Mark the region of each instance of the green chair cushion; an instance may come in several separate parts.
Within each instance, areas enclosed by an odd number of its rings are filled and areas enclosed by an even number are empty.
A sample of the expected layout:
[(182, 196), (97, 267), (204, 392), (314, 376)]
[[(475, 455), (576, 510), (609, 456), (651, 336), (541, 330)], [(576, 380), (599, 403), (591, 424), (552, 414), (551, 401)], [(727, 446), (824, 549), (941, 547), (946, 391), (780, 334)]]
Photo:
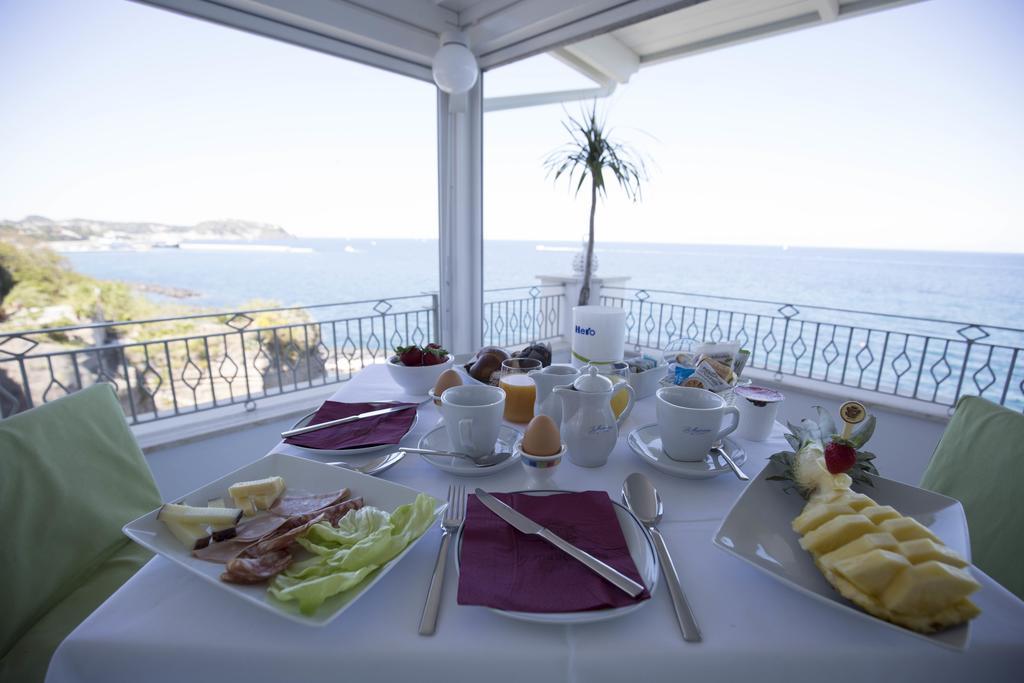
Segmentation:
[(959, 499), (964, 506), (970, 531), (972, 559), (977, 566), (1018, 596), (1024, 598), (1024, 485), (1024, 415), (976, 397), (964, 397), (960, 401), (922, 478), (920, 486)]
[(53, 652), (72, 630), (95, 610), (100, 604), (149, 560), (152, 553), (126, 539), (122, 546), (63, 600), (41, 618), (17, 641), (0, 661), (0, 683), (43, 681)]
[(100, 384), (0, 421), (0, 519), (4, 520), (4, 560), (0, 565), (0, 603), (4, 612), (0, 624), (0, 653), (1, 657), (39, 621), (90, 578), (100, 566), (122, 548), (126, 540), (121, 531), (124, 524), (160, 505), (160, 497), (146, 462), (128, 426), (111, 386)]

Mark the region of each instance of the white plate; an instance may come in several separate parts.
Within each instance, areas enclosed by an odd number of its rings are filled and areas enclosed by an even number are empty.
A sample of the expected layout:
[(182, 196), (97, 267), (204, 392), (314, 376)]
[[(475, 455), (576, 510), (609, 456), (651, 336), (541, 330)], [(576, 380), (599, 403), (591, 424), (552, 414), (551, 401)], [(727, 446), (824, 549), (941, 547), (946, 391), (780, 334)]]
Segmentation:
[[(769, 481), (765, 478), (774, 473), (774, 465), (769, 464), (747, 485), (715, 534), (713, 541), (716, 545), (806, 595), (854, 615), (941, 645), (964, 650), (969, 640), (969, 623), (929, 635), (921, 634), (872, 616), (845, 599), (829, 584), (814, 564), (810, 554), (799, 547), (797, 534), (791, 528), (791, 522), (801, 511), (805, 502), (796, 492), (783, 492), (787, 482)], [(890, 505), (903, 514), (914, 518), (930, 529), (950, 548), (970, 560), (970, 546), (966, 519), (961, 504), (954, 499), (881, 477), (871, 477), (876, 485), (857, 488), (881, 505)]]
[[(285, 443), (292, 447), (312, 455), (329, 456), (340, 456), (345, 457), (373, 453), (388, 448), (396, 448), (415, 428), (419, 419), (419, 414), (417, 410), (413, 420), (403, 437), (399, 440), (399, 444), (386, 444), (346, 449), (318, 449)], [(314, 411), (299, 419), (291, 428), (292, 429), (307, 426), (312, 418), (316, 411)]]
[[(211, 498), (228, 498), (227, 489), (232, 483), (280, 475), (285, 479), (287, 490), (300, 490), (312, 492), (325, 492), (348, 487), (354, 497), (363, 497), (365, 504), (390, 512), (400, 505), (413, 502), (419, 492), (410, 488), (345, 469), (331, 466), (304, 458), (277, 453), (266, 456), (194, 491), (183, 498), (186, 504), (205, 506)], [(330, 598), (311, 615), (303, 615), (295, 602), (279, 602), (267, 594), (267, 584), (243, 585), (223, 582), (219, 578), (225, 566), (196, 558), (156, 519), (159, 508), (127, 524), (122, 531), (134, 541), (154, 552), (160, 554), (217, 587), (263, 609), (307, 625), (322, 626), (332, 621), (399, 562), (419, 539), (415, 541), (388, 563), (371, 574), (356, 587)], [(435, 520), (446, 505), (440, 501), (435, 513)]]
[[(671, 459), (664, 453), (659, 431), (656, 422), (632, 430), (627, 437), (627, 443), (633, 452), (654, 468), (667, 474), (681, 478), (702, 479), (714, 477), (724, 473), (731, 473), (731, 468), (724, 462), (718, 463), (709, 454), (703, 461), (684, 462)], [(745, 451), (734, 441), (726, 436), (723, 440), (723, 448), (739, 467), (746, 462), (747, 457)], [(646, 450), (641, 446), (646, 446)]]
[[(555, 624), (579, 624), (607, 620), (623, 616), (641, 608), (652, 601), (658, 585), (659, 567), (656, 552), (649, 534), (643, 526), (627, 508), (612, 499), (614, 508), (631, 556), (651, 597), (647, 600), (623, 607), (579, 612), (555, 613), (541, 613), (512, 611), (493, 608), (485, 608), (495, 613), (514, 619), (531, 622)], [(456, 569), (461, 574), (461, 552), (464, 527), (460, 527), (456, 541)], [(543, 496), (568, 493), (568, 491), (552, 490), (548, 491), (525, 491), (513, 492)]]
[[(521, 435), (520, 431), (503, 424), (499, 430), (498, 439), (495, 450), (500, 452), (513, 451), (513, 455), (498, 464), (488, 467), (476, 467), (464, 459), (450, 456), (420, 455), (430, 464), (445, 472), (464, 477), (477, 477), (488, 476), (508, 468), (520, 460), (519, 454), (512, 448)], [(417, 447), (425, 449), (449, 451), (454, 450), (446, 428), (443, 424), (425, 434), (420, 440)]]

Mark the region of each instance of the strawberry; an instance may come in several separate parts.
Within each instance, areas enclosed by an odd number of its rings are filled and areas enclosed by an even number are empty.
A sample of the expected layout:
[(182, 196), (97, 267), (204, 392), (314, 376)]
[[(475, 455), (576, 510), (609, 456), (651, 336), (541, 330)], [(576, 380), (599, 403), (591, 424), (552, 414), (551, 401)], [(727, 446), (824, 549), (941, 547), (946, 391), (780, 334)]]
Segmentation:
[(423, 351), (423, 365), (436, 365), (445, 362), (448, 356), (448, 352), (437, 344), (431, 344)]
[(396, 348), (396, 352), (402, 365), (409, 366), (420, 366), (424, 364), (423, 359), (424, 354), (422, 349), (417, 344), (404, 347), (400, 346)]
[(824, 452), (825, 463), (828, 470), (831, 474), (840, 474), (848, 471), (856, 464), (857, 458), (857, 454), (855, 448), (851, 445), (840, 440), (834, 440), (826, 445)]

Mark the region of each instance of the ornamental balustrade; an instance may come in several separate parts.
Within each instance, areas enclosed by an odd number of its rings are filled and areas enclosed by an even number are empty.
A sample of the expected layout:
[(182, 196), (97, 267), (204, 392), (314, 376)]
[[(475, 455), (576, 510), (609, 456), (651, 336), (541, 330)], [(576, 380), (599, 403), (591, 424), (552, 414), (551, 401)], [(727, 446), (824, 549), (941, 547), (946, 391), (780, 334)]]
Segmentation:
[[(101, 381), (113, 384), (133, 425), (238, 403), (251, 411), (260, 399), (345, 381), (366, 365), (385, 362), (396, 346), (433, 342), (439, 329), (436, 293), (373, 300), (216, 313), (5, 332), (0, 330), (0, 415), (7, 416)], [(962, 395), (978, 395), (1017, 410), (1024, 410), (1024, 330), (993, 325), (662, 290), (603, 287), (600, 303), (626, 309), (627, 345), (656, 352), (683, 338), (714, 341), (737, 340), (752, 353), (747, 366), (770, 372), (777, 378), (797, 377), (903, 397), (952, 408)], [(564, 286), (520, 286), (485, 291), (483, 343), (513, 348), (539, 341), (559, 342), (572, 306)]]
[(643, 349), (661, 349), (682, 338), (712, 341), (737, 340), (752, 353), (747, 366), (771, 372), (777, 378), (798, 377), (923, 401), (952, 408), (962, 395), (977, 395), (1017, 410), (1024, 410), (1024, 330), (1010, 327), (790, 303), (669, 291), (605, 287), (601, 299), (602, 304), (626, 309), (627, 343)]

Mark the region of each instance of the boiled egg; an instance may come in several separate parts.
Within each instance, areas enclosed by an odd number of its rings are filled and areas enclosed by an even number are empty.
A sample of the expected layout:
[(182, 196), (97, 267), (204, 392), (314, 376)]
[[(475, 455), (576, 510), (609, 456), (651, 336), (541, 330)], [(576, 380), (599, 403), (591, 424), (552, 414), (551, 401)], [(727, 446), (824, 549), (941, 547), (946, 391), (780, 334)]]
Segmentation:
[(537, 415), (531, 420), (526, 429), (521, 445), (523, 452), (536, 456), (544, 457), (556, 455), (560, 452), (562, 447), (559, 428), (548, 415)]
[(441, 373), (438, 378), (433, 390), (434, 401), (436, 405), (440, 405), (440, 398), (443, 392), (449, 388), (463, 385), (462, 377), (453, 369), (448, 369)]

